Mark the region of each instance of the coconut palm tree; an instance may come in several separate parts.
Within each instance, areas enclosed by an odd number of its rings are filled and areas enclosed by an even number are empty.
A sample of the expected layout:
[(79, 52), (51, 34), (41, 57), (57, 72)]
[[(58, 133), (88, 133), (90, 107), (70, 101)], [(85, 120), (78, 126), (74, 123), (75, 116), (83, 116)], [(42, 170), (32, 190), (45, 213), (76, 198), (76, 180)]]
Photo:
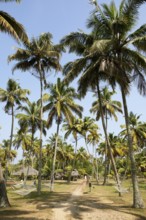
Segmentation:
[(76, 160), (77, 148), (78, 140), (78, 136), (81, 132), (81, 123), (80, 119), (76, 118), (74, 118), (72, 124), (71, 124), (66, 121), (67, 122), (63, 124), (63, 128), (66, 132), (64, 136), (65, 139), (67, 139), (71, 133), (75, 141), (75, 152), (74, 163), (73, 168), (75, 168)]
[(48, 127), (51, 127), (54, 119), (56, 120), (57, 125), (56, 138), (54, 154), (52, 169), (51, 181), (51, 185), (50, 190), (53, 191), (54, 183), (54, 177), (55, 167), (56, 155), (57, 147), (59, 132), (60, 125), (64, 117), (70, 124), (72, 124), (74, 117), (73, 113), (77, 114), (80, 118), (81, 117), (82, 107), (74, 102), (74, 99), (79, 99), (78, 95), (72, 87), (68, 87), (68, 85), (61, 81), (59, 77), (57, 80), (57, 83), (53, 85), (53, 84), (48, 85), (49, 92), (50, 96), (48, 102), (49, 103), (44, 106), (44, 112), (48, 111), (48, 119), (47, 121)]
[(25, 43), (24, 45), (24, 49), (18, 48), (16, 52), (16, 53), (11, 56), (8, 57), (9, 61), (15, 60), (18, 61), (15, 65), (13, 69), (13, 71), (19, 69), (23, 71), (32, 71), (35, 76), (39, 78), (40, 84), (40, 101), (41, 105), (40, 112), (40, 151), (39, 164), (38, 185), (38, 194), (42, 193), (41, 192), (41, 171), (42, 163), (41, 165), (42, 149), (42, 139), (43, 121), (42, 123), (43, 115), (43, 85), (46, 84), (46, 76), (47, 72), (53, 69), (57, 71), (61, 70), (61, 67), (59, 62), (61, 50), (62, 50), (62, 47), (58, 45), (53, 45), (52, 41), (52, 35), (49, 33), (45, 33), (36, 38), (32, 38), (32, 39), (29, 43)]
[(79, 131), (80, 133), (84, 138), (88, 154), (90, 155), (90, 152), (88, 148), (88, 135), (94, 133), (98, 134), (97, 133), (98, 127), (96, 123), (95, 125), (95, 120), (93, 118), (89, 117), (84, 117), (82, 121), (81, 119), (79, 120), (80, 124), (80, 131)]
[[(140, 121), (140, 116), (142, 115), (133, 114), (135, 113), (131, 112), (129, 114), (129, 127), (132, 139), (133, 145), (134, 146), (135, 146), (137, 151), (144, 147), (144, 145), (146, 138), (146, 123), (144, 123)], [(124, 125), (120, 126), (125, 129), (120, 132), (120, 133), (126, 140), (127, 138), (127, 134), (126, 129)]]
[(92, 169), (92, 165), (90, 161), (90, 155), (89, 155), (84, 147), (80, 147), (77, 151), (76, 160), (77, 158), (77, 168), (83, 175), (85, 174), (89, 174)]
[[(108, 117), (112, 117), (113, 116), (116, 122), (118, 119), (116, 113), (117, 112), (123, 113), (122, 112), (122, 106), (120, 101), (113, 100), (111, 99), (112, 97), (116, 92), (114, 91), (109, 91), (108, 87), (107, 86), (105, 87), (101, 90), (101, 95), (102, 103), (103, 113), (105, 117), (106, 121), (106, 126), (107, 128), (107, 123)], [(99, 105), (99, 101), (97, 98), (97, 100), (93, 102), (92, 107), (90, 111), (92, 113), (96, 114), (96, 120), (100, 120), (99, 119), (101, 116)], [(97, 94), (94, 94), (94, 97), (97, 97)]]
[[(117, 112), (118, 112), (122, 113), (121, 104), (119, 101), (113, 100), (110, 98), (116, 93), (113, 91), (109, 91), (107, 87), (104, 87), (101, 91), (101, 98), (102, 108), (105, 119), (106, 127), (106, 131), (108, 128), (108, 117), (112, 117), (112, 115), (117, 122), (118, 119), (116, 113)], [(92, 107), (89, 111), (95, 114), (96, 114), (96, 120), (99, 120), (100, 117), (101, 119), (100, 104), (98, 99), (92, 103)], [(109, 158), (106, 157), (107, 153), (105, 153), (105, 168), (104, 178), (103, 185), (105, 185), (107, 181), (108, 167), (109, 162), (108, 161)], [(105, 146), (105, 152), (108, 150), (107, 147), (106, 143)], [(97, 94), (93, 95), (96, 96), (97, 96)], [(107, 132), (108, 134), (108, 131)]]
[[(25, 106), (21, 106), (17, 109), (21, 110), (22, 113), (18, 113), (16, 116), (16, 117), (18, 120), (18, 124), (20, 125), (21, 129), (22, 130), (26, 128), (27, 128), (27, 132), (31, 133), (31, 144), (33, 149), (33, 145), (34, 135), (37, 130), (40, 129), (40, 105), (39, 101), (37, 102), (32, 102), (32, 103), (28, 100)], [(43, 134), (46, 135), (46, 133), (45, 126), (46, 122), (47, 121), (43, 120)]]
[(9, 161), (15, 160), (13, 159), (16, 158), (17, 154), (16, 150), (12, 150), (12, 148), (10, 151), (10, 141), (9, 139), (7, 140), (3, 140), (2, 143), (1, 147), (3, 152), (2, 161), (4, 165), (5, 162), (5, 171), (4, 175), (6, 181), (10, 173), (9, 170), (10, 172)]
[[(131, 170), (133, 190), (133, 207), (138, 208), (143, 208), (144, 204), (139, 191), (137, 178), (136, 173), (136, 168), (133, 148), (132, 143), (132, 138), (130, 133), (128, 117), (128, 110), (126, 96), (128, 94), (129, 86), (131, 82), (136, 81), (138, 89), (141, 93), (145, 94), (146, 88), (145, 78), (144, 74), (146, 67), (146, 60), (143, 54), (146, 50), (145, 46), (146, 38), (146, 23), (132, 33), (132, 29), (136, 26), (136, 22), (138, 17), (138, 9), (145, 1), (140, 0), (134, 1), (126, 0), (128, 1), (122, 1), (118, 10), (113, 1), (109, 6), (103, 3), (102, 10), (96, 2), (98, 18), (94, 13), (94, 15), (89, 22), (89, 26), (93, 28), (96, 33), (97, 29), (99, 34), (101, 34), (102, 40), (104, 39), (110, 43), (110, 53), (108, 58), (104, 59), (104, 63), (101, 70), (110, 72), (110, 76), (109, 80), (113, 85), (116, 81), (120, 85), (124, 109), (125, 121), (128, 137), (129, 154), (131, 165)], [(97, 41), (95, 46), (94, 44), (94, 51), (95, 53), (95, 48), (98, 43)]]
[(28, 130), (26, 127), (25, 130), (23, 125), (23, 130), (20, 126), (20, 129), (16, 132), (18, 133), (14, 135), (13, 145), (15, 149), (19, 149), (20, 146), (22, 149), (23, 154), (22, 155), (23, 159), (22, 160), (22, 165), (24, 170), (24, 155), (25, 151), (29, 150), (29, 149), (31, 145), (31, 136), (32, 135), (28, 134)]
[[(108, 149), (110, 153), (111, 160), (113, 165), (116, 179), (118, 187), (120, 188), (120, 180), (116, 169), (116, 165), (111, 150), (105, 123), (104, 116), (102, 108), (102, 104), (100, 87), (100, 83), (101, 81), (109, 79), (109, 73), (108, 73), (102, 70), (105, 64), (105, 55), (107, 55), (109, 51), (108, 47), (109, 49), (108, 41), (99, 39), (99, 44), (96, 44), (98, 37), (98, 36), (94, 30), (90, 34), (86, 34), (82, 32), (74, 32), (65, 37), (61, 40), (61, 43), (69, 48), (69, 52), (74, 52), (78, 55), (80, 55), (80, 58), (76, 59), (74, 62), (70, 62), (65, 65), (63, 71), (65, 77), (64, 81), (68, 83), (72, 81), (76, 78), (81, 74), (81, 75), (78, 81), (78, 91), (83, 98), (86, 94), (89, 88), (91, 89), (98, 94), (100, 110), (101, 114), (102, 124)], [(97, 49), (95, 52), (94, 47), (94, 43), (97, 47)], [(104, 41), (105, 45), (103, 43)]]
[[(27, 135), (29, 132), (31, 136), (31, 141), (29, 145), (28, 154), (29, 154), (28, 158), (30, 159), (31, 155), (31, 152), (35, 150), (34, 149), (35, 137), (34, 136), (36, 132), (39, 128), (40, 131), (40, 101), (36, 102), (32, 102), (32, 104), (28, 99), (27, 103), (28, 104), (24, 106), (20, 106), (19, 109), (22, 113), (17, 114), (16, 117), (18, 119), (18, 123), (20, 126), (20, 134), (22, 131), (22, 135), (24, 131), (27, 131)], [(42, 120), (43, 126), (43, 134), (46, 135), (46, 128), (45, 130), (46, 121)], [(29, 171), (29, 167), (28, 165), (28, 169)], [(26, 180), (25, 181), (26, 183)]]
[(90, 133), (89, 135), (88, 133), (87, 139), (87, 143), (91, 144), (92, 146), (92, 179), (94, 176), (94, 172), (96, 177), (97, 182), (98, 184), (98, 180), (97, 165), (97, 160), (96, 156), (95, 152), (96, 154), (96, 150), (95, 146), (99, 143), (100, 138), (100, 134), (99, 134), (98, 130), (94, 130), (94, 128)]
[[(146, 41), (146, 24), (143, 25), (132, 33), (131, 33), (137, 20), (139, 7), (146, 1), (142, 0), (126, 0), (121, 2), (118, 10), (112, 0), (111, 5), (103, 4), (102, 9), (96, 4), (98, 6), (91, 17), (88, 22), (88, 27), (92, 29), (90, 34), (86, 34), (82, 32), (72, 33), (61, 41), (64, 44), (68, 46), (70, 51), (83, 56), (74, 62), (70, 62), (65, 66), (64, 73), (67, 74), (66, 81), (70, 81), (77, 77), (82, 70), (83, 70), (82, 76), (80, 77), (79, 84), (79, 90), (84, 96), (90, 87), (93, 89), (97, 88), (98, 96), (100, 101), (100, 95), (99, 80), (106, 80), (114, 87), (117, 82), (120, 86), (122, 95), (125, 119), (127, 129), (128, 139), (129, 153), (131, 164), (131, 168), (133, 191), (133, 207), (139, 208), (143, 208), (143, 202), (139, 191), (136, 173), (136, 169), (132, 143), (132, 139), (130, 134), (128, 118), (128, 113), (126, 97), (128, 93), (130, 83), (137, 80), (138, 84), (138, 88), (141, 93), (145, 94), (146, 88), (145, 78), (144, 75), (146, 67), (146, 60), (144, 54), (138, 51), (146, 51), (145, 45)], [(105, 134), (108, 147), (109, 144), (108, 135)], [(106, 127), (102, 118), (104, 127)], [(100, 106), (102, 106), (101, 102)]]
[[(20, 41), (24, 42), (28, 41), (28, 38), (24, 29), (22, 25), (18, 22), (11, 16), (7, 13), (3, 11), (0, 11), (0, 18), (1, 16), (0, 23), (0, 28), (1, 32), (7, 33), (11, 35), (17, 42), (21, 42)], [(4, 206), (5, 207), (10, 206), (10, 203), (9, 203), (6, 191), (6, 189), (2, 172), (1, 168), (1, 164), (0, 167), (0, 182), (2, 187), (0, 188), (3, 190), (0, 190), (0, 206)], [(19, 0), (0, 0), (0, 2), (7, 2), (11, 1), (20, 2)]]
[(11, 127), (10, 142), (9, 150), (11, 150), (12, 146), (13, 133), (14, 125), (14, 114), (16, 107), (16, 106), (20, 106), (22, 102), (26, 102), (26, 100), (29, 99), (25, 96), (30, 93), (29, 90), (25, 89), (22, 89), (18, 83), (14, 80), (13, 79), (9, 79), (7, 85), (7, 89), (5, 90), (1, 88), (0, 89), (0, 101), (2, 102), (6, 102), (5, 108), (4, 108), (6, 113), (10, 114), (12, 117)]

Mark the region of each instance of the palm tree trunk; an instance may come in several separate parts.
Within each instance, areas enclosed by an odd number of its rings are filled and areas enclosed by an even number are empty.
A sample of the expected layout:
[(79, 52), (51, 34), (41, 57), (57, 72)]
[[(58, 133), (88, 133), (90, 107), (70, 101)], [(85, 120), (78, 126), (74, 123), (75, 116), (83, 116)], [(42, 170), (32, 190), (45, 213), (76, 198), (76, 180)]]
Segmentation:
[[(28, 158), (30, 161), (31, 157), (31, 150), (32, 149), (33, 151), (34, 136), (34, 129), (32, 125), (32, 131), (31, 144), (31, 148), (30, 150), (29, 148), (29, 154)], [(30, 166), (28, 162), (28, 164), (27, 170), (24, 180), (24, 186), (26, 186), (27, 178), (28, 178), (29, 170)], [(31, 161), (32, 161), (33, 160), (31, 160)]]
[(58, 120), (57, 126), (57, 130), (55, 144), (54, 154), (52, 167), (51, 178), (50, 191), (53, 192), (54, 190), (54, 181), (55, 167), (56, 160), (57, 150), (58, 141), (59, 131), (60, 120)]
[(6, 165), (5, 180), (6, 181), (7, 181), (9, 173), (8, 168), (8, 167), (10, 163), (10, 153), (12, 146), (13, 137), (14, 123), (14, 108), (12, 105), (12, 117), (11, 130), (10, 139), (10, 143), (9, 148), (7, 161)]
[(42, 75), (40, 66), (39, 65), (40, 75), (40, 99), (41, 103), (40, 110), (40, 141), (39, 156), (39, 161), (38, 176), (38, 186), (37, 191), (39, 196), (41, 193), (41, 182), (42, 166), (42, 140), (43, 124), (43, 102), (42, 98), (43, 90), (43, 86)]
[(85, 143), (88, 155), (90, 155), (89, 148), (88, 149), (87, 139), (85, 135)]
[(99, 105), (101, 113), (102, 124), (104, 132), (107, 145), (108, 151), (110, 155), (110, 157), (112, 164), (116, 180), (119, 191), (119, 196), (121, 196), (121, 191), (120, 193), (121, 186), (119, 176), (117, 171), (115, 162), (112, 152), (110, 145), (110, 142), (109, 141), (107, 132), (105, 123), (104, 118), (104, 116), (102, 108), (101, 98), (100, 94), (99, 83), (97, 85), (97, 89), (99, 101)]
[(12, 106), (12, 119), (11, 130), (10, 141), (10, 145), (9, 149), (10, 151), (12, 147), (13, 137), (14, 123), (14, 106)]
[(73, 162), (73, 169), (77, 168), (76, 167), (76, 162), (77, 150), (77, 137), (75, 140), (75, 156)]
[(96, 152), (95, 150), (95, 176), (97, 184), (99, 184), (99, 177), (98, 164)]
[(129, 125), (128, 113), (128, 109), (126, 99), (125, 93), (123, 87), (121, 87), (122, 97), (124, 109), (125, 121), (127, 131), (128, 143), (129, 154), (131, 165), (131, 173), (133, 189), (133, 207), (136, 208), (144, 208), (144, 203), (143, 201), (139, 190), (137, 177), (136, 172), (136, 167), (134, 155), (132, 139), (130, 132)]
[(30, 169), (29, 163), (28, 165), (26, 175), (24, 177), (24, 187), (26, 187), (26, 184), (29, 172), (29, 167)]
[(11, 206), (9, 202), (6, 189), (5, 180), (4, 180), (2, 171), (1, 162), (0, 164), (0, 207), (10, 207)]
[[(108, 169), (108, 162), (107, 149), (107, 142), (105, 142), (105, 165), (104, 176), (103, 185), (106, 185), (107, 181)], [(106, 125), (106, 131), (107, 129), (108, 122), (107, 117), (107, 110), (106, 113), (106, 123), (105, 127)]]

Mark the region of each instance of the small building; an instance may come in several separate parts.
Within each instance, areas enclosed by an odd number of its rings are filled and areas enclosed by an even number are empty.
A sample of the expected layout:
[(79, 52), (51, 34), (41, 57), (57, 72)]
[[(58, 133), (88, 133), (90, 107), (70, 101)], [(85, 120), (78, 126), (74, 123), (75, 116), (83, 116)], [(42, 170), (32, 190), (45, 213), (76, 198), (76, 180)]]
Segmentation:
[[(31, 167), (30, 166), (28, 170), (28, 167), (24, 167), (26, 168), (22, 168), (15, 172), (13, 172), (12, 171), (11, 176), (20, 177), (21, 178), (22, 176), (22, 180), (24, 176), (28, 175), (29, 178), (30, 177), (37, 177), (38, 175), (38, 171), (35, 169)], [(28, 174), (27, 173), (28, 171)]]
[(79, 177), (79, 173), (75, 168), (71, 173), (71, 180), (73, 181), (77, 181), (77, 180)]

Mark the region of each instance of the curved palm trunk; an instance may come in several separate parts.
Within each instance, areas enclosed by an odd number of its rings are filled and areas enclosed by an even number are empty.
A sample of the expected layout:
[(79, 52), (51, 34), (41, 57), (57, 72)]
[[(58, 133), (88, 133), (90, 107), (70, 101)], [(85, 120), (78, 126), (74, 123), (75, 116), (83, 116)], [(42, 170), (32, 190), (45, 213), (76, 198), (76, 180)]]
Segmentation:
[(43, 123), (42, 118), (43, 120), (43, 99), (42, 101), (43, 88), (42, 75), (40, 66), (39, 65), (40, 79), (40, 99), (41, 103), (40, 110), (40, 141), (39, 156), (39, 161), (38, 176), (38, 186), (37, 191), (39, 196), (41, 193), (41, 182), (42, 166), (42, 137), (43, 127)]
[(10, 204), (8, 198), (6, 189), (5, 180), (4, 180), (1, 166), (1, 162), (0, 164), (0, 207), (10, 207)]
[(113, 168), (116, 180), (118, 188), (119, 188), (119, 196), (121, 196), (121, 191), (120, 193), (121, 186), (119, 176), (117, 171), (115, 162), (112, 152), (110, 145), (110, 142), (109, 141), (107, 132), (105, 123), (104, 118), (102, 107), (101, 98), (100, 93), (99, 84), (97, 84), (97, 89), (99, 101), (99, 103), (101, 114), (102, 124), (104, 132), (107, 145), (108, 151), (109, 152), (111, 161)]
[(136, 208), (144, 208), (144, 203), (143, 201), (139, 190), (137, 177), (136, 172), (136, 166), (135, 161), (133, 148), (132, 139), (130, 132), (129, 126), (128, 111), (126, 99), (125, 93), (123, 88), (121, 86), (122, 97), (124, 109), (125, 121), (127, 131), (128, 143), (129, 154), (131, 165), (131, 173), (133, 189), (133, 207)]
[(57, 130), (55, 144), (54, 154), (52, 168), (51, 176), (51, 180), (50, 191), (53, 192), (54, 190), (54, 181), (55, 167), (56, 160), (57, 150), (58, 141), (59, 133), (59, 129), (60, 121), (58, 120), (57, 126)]

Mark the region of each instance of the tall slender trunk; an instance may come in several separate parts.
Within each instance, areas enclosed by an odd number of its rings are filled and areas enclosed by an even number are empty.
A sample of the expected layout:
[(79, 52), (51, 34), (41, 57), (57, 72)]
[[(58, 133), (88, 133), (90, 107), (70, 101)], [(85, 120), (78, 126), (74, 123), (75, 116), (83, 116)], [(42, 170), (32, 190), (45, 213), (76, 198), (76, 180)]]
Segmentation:
[[(105, 165), (104, 176), (103, 185), (106, 185), (107, 181), (108, 169), (108, 158), (107, 154), (108, 156), (107, 151), (107, 142), (105, 142)], [(106, 130), (107, 130), (108, 123), (107, 112), (106, 110), (106, 124), (105, 122)]]
[(6, 165), (5, 180), (6, 181), (7, 181), (9, 173), (8, 166), (9, 168), (10, 160), (10, 152), (12, 147), (13, 137), (14, 123), (14, 106), (12, 106), (12, 119), (11, 128), (10, 139), (10, 143), (8, 151), (8, 155)]
[(10, 145), (9, 149), (10, 151), (12, 147), (13, 137), (14, 123), (14, 106), (12, 106), (12, 119), (11, 130), (10, 141)]
[(97, 161), (96, 152), (94, 144), (92, 146), (92, 156), (93, 154), (92, 161), (92, 179), (94, 179), (94, 176), (98, 185), (99, 182), (98, 177), (98, 166)]
[(97, 184), (99, 183), (99, 177), (98, 164), (96, 150), (95, 153), (95, 176)]
[(115, 162), (112, 152), (110, 145), (110, 142), (109, 141), (107, 132), (105, 123), (104, 118), (102, 107), (101, 96), (100, 94), (99, 83), (97, 85), (97, 89), (99, 101), (99, 105), (101, 113), (102, 124), (104, 132), (107, 145), (108, 151), (109, 152), (111, 161), (113, 168), (116, 180), (118, 188), (119, 188), (119, 196), (121, 196), (121, 191), (120, 193), (121, 186), (119, 176), (117, 171)]
[(90, 155), (89, 148), (88, 149), (87, 139), (85, 135), (85, 143), (88, 155)]
[(139, 190), (137, 177), (136, 172), (136, 167), (133, 148), (132, 138), (129, 127), (129, 123), (128, 110), (126, 99), (126, 97), (123, 87), (121, 87), (122, 98), (123, 102), (124, 109), (125, 121), (127, 131), (128, 143), (129, 154), (131, 165), (131, 173), (133, 189), (133, 207), (136, 208), (144, 208), (144, 203), (143, 201)]
[(0, 165), (0, 207), (10, 207), (11, 206), (8, 199), (6, 188), (5, 182), (2, 171), (1, 162)]
[(73, 162), (73, 169), (77, 168), (76, 167), (76, 163), (77, 149), (77, 138), (75, 138), (75, 154)]
[(43, 102), (42, 98), (43, 92), (43, 85), (42, 76), (41, 69), (39, 66), (40, 74), (40, 99), (41, 103), (40, 110), (40, 140), (39, 155), (39, 161), (38, 176), (38, 186), (37, 191), (39, 196), (41, 193), (41, 182), (42, 166), (42, 140), (43, 124)]
[(57, 150), (58, 141), (59, 131), (60, 120), (58, 120), (57, 126), (57, 130), (55, 144), (54, 154), (52, 168), (51, 177), (51, 181), (50, 190), (51, 192), (54, 191), (54, 181), (55, 167), (56, 160)]
[(92, 181), (94, 178), (95, 171), (94, 160), (94, 145), (92, 145), (92, 163), (91, 161), (92, 165)]
[[(34, 127), (32, 124), (32, 129), (31, 142), (31, 148), (30, 150), (29, 148), (28, 158), (30, 161), (31, 157), (31, 149), (33, 150), (34, 136)], [(25, 176), (24, 179), (24, 186), (26, 186), (26, 184), (29, 172), (30, 166), (28, 162), (28, 164), (27, 171)]]
[(26, 187), (26, 184), (29, 172), (29, 169), (30, 167), (28, 163), (27, 172), (26, 170), (26, 175), (24, 175), (24, 187)]

